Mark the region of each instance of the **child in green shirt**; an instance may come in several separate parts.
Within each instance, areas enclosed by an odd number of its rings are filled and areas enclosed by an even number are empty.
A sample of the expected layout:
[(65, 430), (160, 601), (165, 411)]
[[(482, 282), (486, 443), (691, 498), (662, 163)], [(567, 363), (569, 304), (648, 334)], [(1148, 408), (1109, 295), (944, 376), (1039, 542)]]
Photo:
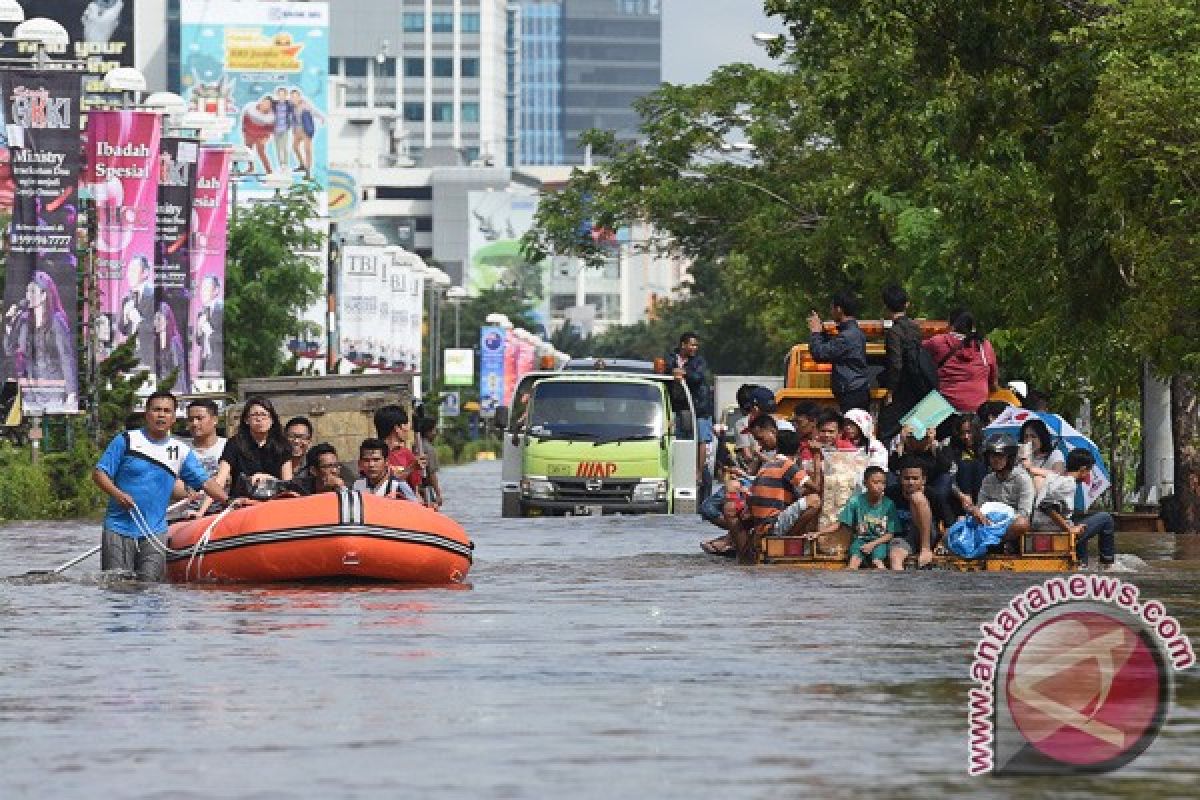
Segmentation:
[(852, 496), (838, 515), (838, 525), (818, 532), (812, 536), (847, 531), (853, 535), (849, 550), (850, 556), (847, 569), (858, 569), (865, 559), (869, 559), (877, 569), (886, 569), (887, 547), (889, 541), (902, 530), (897, 511), (891, 499), (885, 496), (886, 472), (878, 466), (869, 466), (864, 473), (864, 491)]

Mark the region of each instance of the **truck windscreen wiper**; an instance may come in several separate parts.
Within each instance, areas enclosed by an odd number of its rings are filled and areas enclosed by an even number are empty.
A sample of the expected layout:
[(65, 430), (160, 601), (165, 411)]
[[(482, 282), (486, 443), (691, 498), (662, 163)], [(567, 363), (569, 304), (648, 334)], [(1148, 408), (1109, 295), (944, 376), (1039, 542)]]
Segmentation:
[(599, 434), (589, 431), (568, 430), (553, 430), (531, 431), (532, 434), (541, 438), (569, 438), (592, 439), (597, 439)]
[(641, 434), (635, 434), (620, 436), (607, 437), (603, 439), (599, 439), (593, 444), (597, 446), (604, 444), (632, 441), (640, 441), (653, 440), (661, 438), (659, 434), (646, 433)]

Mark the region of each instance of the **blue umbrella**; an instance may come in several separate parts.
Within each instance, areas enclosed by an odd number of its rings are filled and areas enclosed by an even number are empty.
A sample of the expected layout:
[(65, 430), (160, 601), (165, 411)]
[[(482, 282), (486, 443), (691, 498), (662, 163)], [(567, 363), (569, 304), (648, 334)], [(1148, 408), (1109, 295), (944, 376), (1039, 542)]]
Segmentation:
[(1092, 453), (1096, 463), (1089, 483), (1082, 486), (1083, 509), (1088, 508), (1096, 498), (1111, 486), (1111, 478), (1098, 449), (1094, 443), (1059, 415), (1009, 406), (995, 421), (984, 429), (985, 434), (1008, 434), (1017, 439), (1023, 424), (1030, 419), (1039, 419), (1046, 425), (1054, 440), (1054, 447), (1065, 456), (1073, 449), (1084, 448)]

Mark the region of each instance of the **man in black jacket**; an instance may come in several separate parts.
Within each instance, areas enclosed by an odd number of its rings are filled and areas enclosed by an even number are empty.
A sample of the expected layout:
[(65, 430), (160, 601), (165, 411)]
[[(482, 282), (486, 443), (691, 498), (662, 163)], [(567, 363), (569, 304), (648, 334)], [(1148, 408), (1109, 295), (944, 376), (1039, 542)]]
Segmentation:
[(810, 332), (810, 353), (814, 361), (833, 364), (832, 390), (842, 412), (857, 408), (869, 411), (870, 398), (866, 356), (866, 339), (856, 320), (858, 305), (857, 297), (848, 292), (838, 292), (832, 299), (831, 308), (832, 318), (837, 325), (837, 334), (824, 333), (820, 314), (815, 310), (810, 313), (808, 320)]
[(918, 385), (914, 377), (919, 368), (915, 361), (920, 358), (922, 335), (920, 326), (906, 315), (909, 299), (905, 289), (893, 284), (885, 288), (882, 293), (883, 302), (891, 317), (892, 324), (885, 333), (885, 370), (880, 381), (881, 385), (888, 393), (879, 416), (878, 432), (880, 440), (887, 443), (900, 432), (900, 420), (928, 393), (929, 389)]
[(686, 384), (691, 395), (695, 412), (698, 447), (697, 464), (697, 477), (703, 493), (709, 489), (709, 478), (706, 474), (708, 444), (713, 441), (713, 401), (708, 382), (706, 361), (698, 352), (700, 342), (697, 334), (689, 331), (680, 335), (679, 346), (666, 355), (667, 368), (675, 379)]

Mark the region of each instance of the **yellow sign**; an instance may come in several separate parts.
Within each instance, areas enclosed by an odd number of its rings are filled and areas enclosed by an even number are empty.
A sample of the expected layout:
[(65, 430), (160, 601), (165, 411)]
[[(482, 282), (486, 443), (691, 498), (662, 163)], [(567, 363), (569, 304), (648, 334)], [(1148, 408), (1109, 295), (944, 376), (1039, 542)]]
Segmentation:
[(291, 34), (286, 32), (279, 32), (270, 37), (265, 36), (261, 29), (232, 29), (226, 33), (226, 68), (231, 71), (250, 71), (299, 73), (303, 68), (298, 56), (305, 45), (293, 41)]

